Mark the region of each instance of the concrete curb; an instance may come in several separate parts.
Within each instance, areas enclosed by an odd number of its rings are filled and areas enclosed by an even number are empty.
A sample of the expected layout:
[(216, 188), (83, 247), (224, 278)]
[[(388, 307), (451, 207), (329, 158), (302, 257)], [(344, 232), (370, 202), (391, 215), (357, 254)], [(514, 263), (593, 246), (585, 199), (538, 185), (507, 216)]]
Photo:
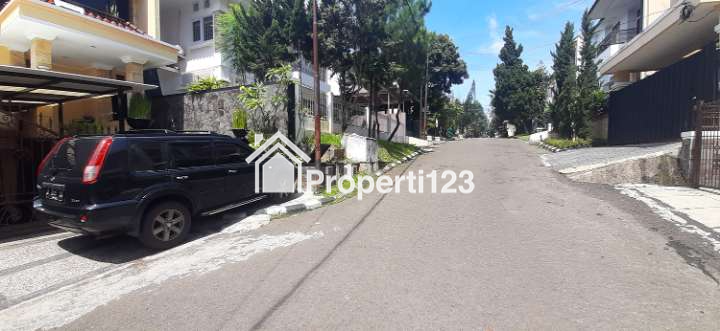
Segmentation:
[(543, 142), (541, 142), (537, 143), (538, 146), (546, 150), (550, 151), (554, 153), (565, 151), (566, 150), (555, 147), (549, 145)]
[(273, 205), (257, 211), (253, 216), (267, 216), (271, 219), (279, 218), (288, 215), (302, 212), (304, 211), (316, 209), (331, 202), (335, 201), (335, 197), (314, 197), (303, 201), (287, 205)]
[[(280, 218), (285, 216), (319, 208), (343, 197), (321, 197), (317, 196), (297, 203), (286, 205), (273, 205), (257, 211), (253, 216), (260, 217), (264, 216), (273, 219)], [(387, 165), (381, 170), (374, 173), (377, 177), (391, 170), (399, 165), (414, 159), (421, 154), (427, 153), (423, 151), (417, 151), (405, 156), (399, 161), (394, 162)]]

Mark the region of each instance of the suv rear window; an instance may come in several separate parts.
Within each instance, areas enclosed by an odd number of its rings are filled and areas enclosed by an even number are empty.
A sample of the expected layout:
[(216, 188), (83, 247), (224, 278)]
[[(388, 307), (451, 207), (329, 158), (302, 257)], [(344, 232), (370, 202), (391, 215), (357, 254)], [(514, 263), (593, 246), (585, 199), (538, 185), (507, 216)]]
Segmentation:
[(59, 148), (57, 152), (46, 167), (55, 171), (60, 175), (73, 176), (81, 177), (85, 166), (89, 158), (93, 152), (97, 144), (103, 137), (83, 137), (81, 138), (72, 138), (67, 140)]

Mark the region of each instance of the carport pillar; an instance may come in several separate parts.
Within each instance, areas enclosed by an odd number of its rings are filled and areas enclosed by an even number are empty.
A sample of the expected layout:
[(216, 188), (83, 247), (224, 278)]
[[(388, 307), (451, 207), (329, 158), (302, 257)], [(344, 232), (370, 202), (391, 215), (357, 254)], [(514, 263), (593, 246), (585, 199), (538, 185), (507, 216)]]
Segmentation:
[(64, 124), (63, 103), (61, 102), (59, 103), (58, 104), (58, 117), (59, 133), (60, 137), (64, 137)]
[(36, 37), (31, 39), (30, 56), (30, 67), (33, 69), (41, 69), (48, 70), (52, 69), (52, 40), (48, 39), (38, 38)]
[[(145, 61), (140, 61), (140, 60), (128, 57), (122, 57), (121, 59), (125, 64), (125, 80), (138, 83), (144, 83), (143, 70)], [(125, 114), (127, 114), (129, 110), (128, 108), (129, 104), (128, 98), (135, 94), (140, 94), (144, 92), (141, 90), (133, 90), (125, 95), (125, 98), (128, 102), (124, 102), (123, 107), (126, 109)], [(124, 131), (125, 125), (125, 120), (127, 116), (122, 116), (124, 117), (118, 118), (120, 131)]]
[(127, 61), (125, 64), (125, 80), (133, 82), (142, 83), (144, 82), (143, 73), (143, 69), (144, 63), (135, 62), (131, 61)]
[[(714, 32), (719, 35), (720, 35), (720, 18), (718, 18), (718, 23), (714, 28)], [(720, 49), (720, 39), (718, 39), (718, 42), (716, 44), (716, 48), (719, 49)]]
[(11, 65), (13, 64), (11, 51), (7, 46), (1, 45), (0, 46), (0, 65)]

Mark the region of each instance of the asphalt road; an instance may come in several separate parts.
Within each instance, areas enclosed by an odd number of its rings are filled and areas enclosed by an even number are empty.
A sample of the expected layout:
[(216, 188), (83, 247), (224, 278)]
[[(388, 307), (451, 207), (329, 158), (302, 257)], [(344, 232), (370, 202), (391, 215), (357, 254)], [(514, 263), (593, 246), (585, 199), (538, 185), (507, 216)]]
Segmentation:
[(104, 241), (59, 235), (0, 245), (0, 330), (44, 328), (114, 330), (377, 329), (692, 329), (717, 330), (720, 326), (720, 289), (717, 278), (720, 259), (703, 241), (678, 230), (652, 213), (646, 206), (604, 186), (573, 183), (543, 166), (538, 156), (542, 152), (519, 141), (478, 139), (442, 144), (435, 152), (424, 155), (393, 173), (441, 170), (473, 170), (475, 189), (471, 194), (427, 194), (394, 193), (376, 194), (270, 222), (254, 219), (236, 222), (243, 215), (233, 214), (195, 224), (195, 241), (158, 255), (138, 248), (132, 239), (115, 238)]

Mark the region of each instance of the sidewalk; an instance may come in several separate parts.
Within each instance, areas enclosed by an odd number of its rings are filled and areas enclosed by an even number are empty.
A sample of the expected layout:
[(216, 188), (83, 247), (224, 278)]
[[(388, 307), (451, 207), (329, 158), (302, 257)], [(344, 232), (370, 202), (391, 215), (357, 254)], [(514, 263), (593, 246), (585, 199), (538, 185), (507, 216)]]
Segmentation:
[(711, 190), (672, 186), (663, 186), (644, 184), (620, 184), (615, 187), (623, 194), (643, 202), (663, 218), (674, 223), (684, 231), (698, 234), (708, 240), (713, 246), (715, 251), (720, 252), (720, 192)]
[(646, 158), (668, 154), (677, 154), (681, 147), (681, 143), (660, 143), (658, 144), (628, 145), (624, 146), (598, 147), (577, 149), (556, 153), (542, 155), (541, 158), (544, 164), (562, 173), (570, 173), (590, 170), (610, 165), (637, 159)]

